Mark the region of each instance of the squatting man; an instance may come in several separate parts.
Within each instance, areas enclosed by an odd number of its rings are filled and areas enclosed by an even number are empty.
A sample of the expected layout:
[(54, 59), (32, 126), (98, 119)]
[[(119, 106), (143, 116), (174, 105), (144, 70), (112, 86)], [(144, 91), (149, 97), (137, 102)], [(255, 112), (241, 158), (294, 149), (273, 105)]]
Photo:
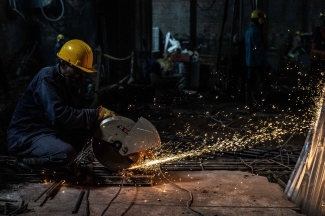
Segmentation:
[(88, 44), (81, 40), (74, 39), (65, 43), (57, 54), (59, 61), (56, 65), (43, 68), (37, 73), (30, 83), (16, 107), (11, 120), (8, 130), (7, 141), (9, 154), (17, 157), (20, 165), (33, 169), (39, 169), (43, 168), (54, 169), (60, 169), (71, 165), (90, 137), (103, 119), (114, 116), (114, 112), (101, 106), (96, 109), (92, 109), (84, 108), (84, 95), (80, 93), (85, 74), (97, 72), (93, 65), (93, 55), (92, 50)]

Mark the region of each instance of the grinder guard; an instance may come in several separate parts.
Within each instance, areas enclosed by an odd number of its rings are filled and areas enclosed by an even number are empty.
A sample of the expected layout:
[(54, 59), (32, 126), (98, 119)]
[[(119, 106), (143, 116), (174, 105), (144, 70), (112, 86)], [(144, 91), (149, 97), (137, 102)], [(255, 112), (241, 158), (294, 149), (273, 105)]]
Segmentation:
[(159, 134), (153, 125), (149, 121), (142, 117), (136, 123), (130, 119), (120, 116), (114, 116), (106, 119), (101, 122), (93, 137), (92, 148), (94, 155), (101, 164), (112, 170), (119, 170), (128, 168), (139, 161), (142, 154), (140, 153), (147, 150), (161, 145)]

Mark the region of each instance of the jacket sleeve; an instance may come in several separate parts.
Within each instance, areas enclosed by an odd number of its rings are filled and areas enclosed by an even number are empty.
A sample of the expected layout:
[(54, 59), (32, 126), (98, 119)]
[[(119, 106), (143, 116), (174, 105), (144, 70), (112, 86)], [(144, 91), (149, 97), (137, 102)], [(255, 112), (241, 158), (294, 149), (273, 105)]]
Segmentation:
[(73, 107), (69, 106), (65, 99), (63, 92), (60, 90), (60, 86), (50, 79), (45, 78), (39, 82), (38, 86), (34, 93), (34, 98), (38, 106), (42, 107), (43, 111), (44, 121), (51, 126), (57, 129), (90, 129), (97, 125), (97, 121), (99, 112), (97, 109), (77, 109)]

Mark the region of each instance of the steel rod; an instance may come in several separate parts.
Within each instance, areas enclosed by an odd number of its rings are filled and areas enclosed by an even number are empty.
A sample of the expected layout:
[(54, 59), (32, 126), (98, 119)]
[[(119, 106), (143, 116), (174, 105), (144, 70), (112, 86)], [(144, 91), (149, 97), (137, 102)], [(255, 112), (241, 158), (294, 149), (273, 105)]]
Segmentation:
[(74, 214), (78, 213), (79, 208), (81, 204), (83, 197), (85, 193), (85, 191), (83, 190), (81, 190), (77, 201), (75, 205), (74, 210), (73, 209), (72, 214)]
[(53, 188), (56, 184), (56, 182), (52, 183), (50, 187), (49, 187), (40, 194), (34, 201), (35, 202), (39, 199), (46, 193)]

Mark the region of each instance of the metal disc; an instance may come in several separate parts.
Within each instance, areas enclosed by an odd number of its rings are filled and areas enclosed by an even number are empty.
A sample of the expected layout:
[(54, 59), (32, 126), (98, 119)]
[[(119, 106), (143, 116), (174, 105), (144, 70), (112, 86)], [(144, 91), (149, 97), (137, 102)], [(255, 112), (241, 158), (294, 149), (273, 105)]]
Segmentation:
[(119, 152), (119, 148), (116, 147), (114, 143), (109, 143), (94, 137), (93, 139), (92, 146), (93, 153), (96, 158), (102, 165), (111, 170), (117, 171), (125, 169), (131, 167), (132, 164), (136, 163), (139, 159), (140, 158), (140, 154), (139, 153), (135, 153), (128, 156), (122, 156)]

